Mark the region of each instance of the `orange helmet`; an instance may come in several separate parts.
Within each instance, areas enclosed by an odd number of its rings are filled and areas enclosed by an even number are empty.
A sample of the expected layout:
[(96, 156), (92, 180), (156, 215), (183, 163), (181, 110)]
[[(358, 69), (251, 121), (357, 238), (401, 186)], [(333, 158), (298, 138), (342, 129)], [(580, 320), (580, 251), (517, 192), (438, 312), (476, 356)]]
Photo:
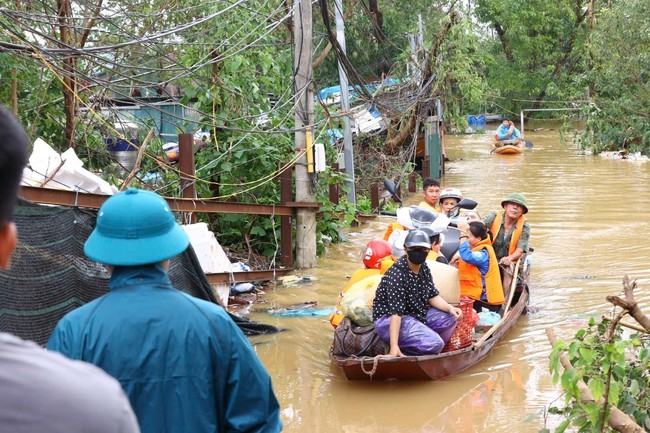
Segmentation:
[(381, 265), (381, 260), (386, 257), (391, 255), (391, 245), (387, 241), (383, 240), (371, 240), (366, 246), (365, 251), (363, 255), (363, 262), (365, 266), (369, 268), (380, 269)]

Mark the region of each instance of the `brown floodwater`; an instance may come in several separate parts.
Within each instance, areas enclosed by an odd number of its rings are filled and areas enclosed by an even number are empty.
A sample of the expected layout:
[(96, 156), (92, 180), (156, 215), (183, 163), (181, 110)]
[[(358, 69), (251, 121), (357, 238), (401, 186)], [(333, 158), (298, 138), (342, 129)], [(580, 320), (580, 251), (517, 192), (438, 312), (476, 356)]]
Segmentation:
[[(559, 423), (557, 416), (545, 416), (549, 404), (562, 404), (563, 396), (558, 386), (553, 385), (548, 366), (550, 347), (545, 332), (550, 326), (560, 339), (568, 339), (593, 316), (599, 317), (613, 310), (604, 297), (620, 293), (625, 274), (638, 280), (637, 300), (647, 313), (650, 309), (650, 244), (646, 239), (650, 224), (646, 216), (650, 211), (650, 163), (608, 159), (582, 154), (572, 143), (561, 143), (558, 126), (546, 125), (545, 129), (525, 135), (535, 146), (522, 154), (511, 156), (490, 154), (490, 137), (486, 135), (447, 137), (448, 162), (442, 185), (460, 188), (464, 196), (478, 201), (481, 216), (500, 207), (501, 200), (512, 192), (525, 193), (530, 211), (527, 216), (531, 226), (531, 244), (535, 248), (531, 280), (531, 305), (538, 307), (538, 312), (521, 317), (518, 323), (481, 363), (455, 376), (437, 382), (348, 382), (341, 371), (330, 363), (328, 356), (333, 330), (325, 317), (275, 317), (262, 310), (272, 307), (282, 307), (315, 300), (320, 308), (332, 306), (347, 277), (361, 267), (360, 252), (367, 241), (380, 237), (390, 219), (382, 216), (345, 232), (350, 241), (330, 246), (316, 268), (295, 273), (301, 277), (309, 277), (298, 283), (279, 285), (264, 294), (265, 303), (255, 305), (251, 319), (281, 327), (284, 331), (275, 335), (253, 338), (252, 343), (271, 376), (281, 407), (285, 431), (306, 432), (536, 432), (544, 426), (553, 427)], [(421, 201), (418, 192), (404, 199), (407, 205)]]

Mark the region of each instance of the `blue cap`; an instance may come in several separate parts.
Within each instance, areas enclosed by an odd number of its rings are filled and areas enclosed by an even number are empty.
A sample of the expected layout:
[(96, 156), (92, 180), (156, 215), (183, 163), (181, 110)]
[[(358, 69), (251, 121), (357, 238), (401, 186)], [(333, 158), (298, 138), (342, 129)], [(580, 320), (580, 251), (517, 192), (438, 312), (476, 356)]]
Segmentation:
[(84, 250), (87, 257), (101, 263), (118, 266), (134, 266), (161, 262), (182, 253), (189, 246), (189, 237), (176, 221), (166, 201), (156, 193), (134, 188), (129, 189), (109, 198), (100, 208), (95, 228), (85, 243)]

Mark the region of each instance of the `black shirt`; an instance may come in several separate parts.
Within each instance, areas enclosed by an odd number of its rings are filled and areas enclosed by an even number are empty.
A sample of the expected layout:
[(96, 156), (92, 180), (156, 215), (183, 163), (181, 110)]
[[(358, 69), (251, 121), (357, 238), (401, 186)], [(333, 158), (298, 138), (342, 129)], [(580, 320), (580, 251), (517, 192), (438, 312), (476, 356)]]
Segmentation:
[(373, 307), (373, 321), (385, 316), (397, 315), (402, 316), (410, 316), (424, 322), (427, 311), (430, 307), (428, 301), (439, 294), (433, 283), (430, 270), (425, 262), (421, 265), (419, 273), (415, 274), (408, 265), (406, 256), (402, 256), (384, 275), (376, 291)]

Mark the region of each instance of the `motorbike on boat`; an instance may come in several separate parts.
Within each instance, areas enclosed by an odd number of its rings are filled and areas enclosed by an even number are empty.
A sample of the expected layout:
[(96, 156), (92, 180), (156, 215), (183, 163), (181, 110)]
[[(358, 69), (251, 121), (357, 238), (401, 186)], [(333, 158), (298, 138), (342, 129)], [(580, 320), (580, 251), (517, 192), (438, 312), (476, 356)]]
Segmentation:
[[(397, 223), (405, 227), (413, 229), (430, 228), (436, 233), (441, 233), (441, 253), (450, 261), (458, 250), (460, 243), (460, 232), (457, 228), (457, 223), (470, 221), (467, 216), (458, 215), (455, 211), (461, 209), (469, 211), (475, 209), (478, 203), (472, 199), (464, 198), (457, 203), (450, 213), (455, 216), (451, 216), (441, 213), (436, 213), (419, 207), (415, 205), (406, 208), (401, 207), (403, 203), (397, 192), (396, 184), (388, 179), (384, 179), (384, 187), (400, 205), (399, 209), (395, 212), (385, 211), (379, 213), (383, 215), (396, 217)], [(406, 235), (407, 231), (395, 231), (395, 235), (391, 234), (392, 239), (387, 240), (398, 250), (403, 250), (403, 241)]]

